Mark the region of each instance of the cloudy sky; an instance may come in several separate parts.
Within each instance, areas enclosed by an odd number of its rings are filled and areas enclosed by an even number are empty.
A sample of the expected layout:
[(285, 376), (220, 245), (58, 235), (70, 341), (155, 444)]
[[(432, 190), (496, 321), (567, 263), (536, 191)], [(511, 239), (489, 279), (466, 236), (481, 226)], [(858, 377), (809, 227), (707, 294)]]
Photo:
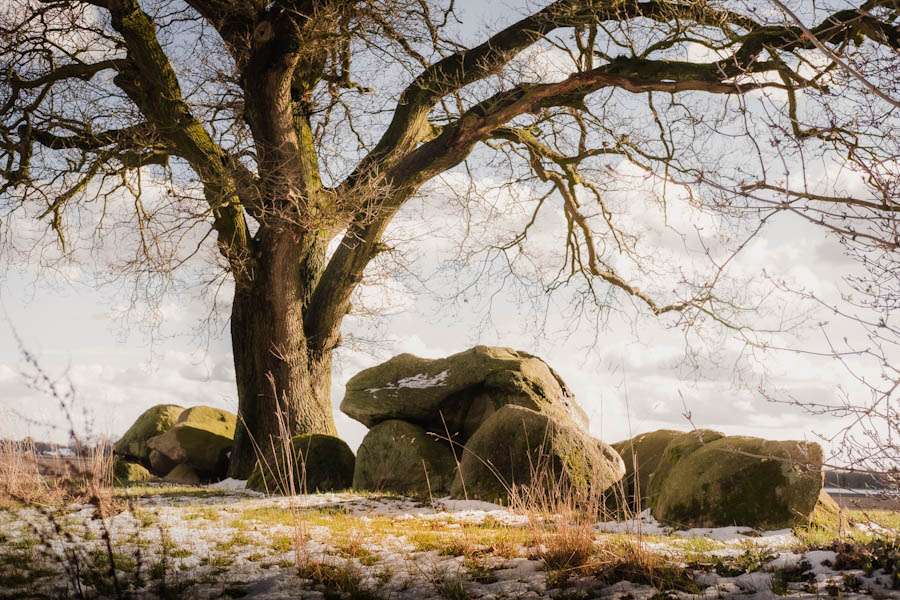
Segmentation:
[[(332, 398), (338, 432), (355, 449), (366, 429), (337, 411), (347, 380), (355, 373), (401, 352), (439, 358), (478, 344), (509, 346), (539, 355), (561, 374), (591, 418), (592, 433), (613, 442), (650, 429), (704, 427), (776, 439), (811, 439), (837, 431), (841, 424), (825, 418), (814, 418), (795, 407), (767, 401), (756, 387), (761, 377), (777, 399), (826, 402), (837, 401), (837, 387), (851, 384), (848, 374), (827, 360), (807, 355), (748, 349), (734, 332), (710, 329), (701, 336), (689, 335), (627, 301), (596, 319), (573, 320), (565, 293), (540, 306), (515, 285), (504, 285), (500, 271), (490, 271), (472, 291), (462, 287), (481, 267), (476, 263), (449, 272), (440, 268), (455, 253), (466, 226), (458, 211), (446, 210), (448, 190), (465, 183), (456, 174), (433, 186), (427, 195), (410, 203), (397, 218), (391, 234), (397, 238), (416, 238), (408, 264), (415, 277), (392, 271), (359, 294), (361, 303), (379, 314), (375, 318), (352, 316), (344, 325), (347, 346), (337, 351)], [(74, 388), (71, 416), (80, 431), (116, 436), (141, 412), (154, 404), (211, 405), (235, 411), (237, 404), (226, 312), (211, 316), (212, 299), (202, 286), (188, 286), (152, 308), (134, 300), (129, 284), (97, 286), (88, 266), (72, 265), (60, 271), (46, 272), (33, 257), (16, 260), (0, 276), (0, 437), (66, 438), (66, 419), (58, 401), (28, 383), (35, 370), (24, 359), (23, 350), (32, 354), (50, 377)], [(785, 215), (753, 238), (729, 266), (731, 275), (762, 293), (781, 280), (831, 301), (840, 297), (842, 277), (856, 269), (837, 242), (818, 229)], [(644, 230), (643, 249), (664, 265), (676, 262), (683, 269), (702, 254), (695, 241), (672, 235), (673, 228), (722, 232), (709, 216), (681, 207), (673, 197), (665, 215), (652, 203), (644, 205), (622, 197), (623, 218)], [(486, 206), (470, 212), (469, 217), (482, 225), (484, 241), (498, 231), (514, 230), (529, 215), (517, 212), (511, 199), (491, 190), (490, 181), (476, 181), (485, 191)], [(824, 314), (812, 312), (798, 330), (769, 338), (778, 345), (822, 350), (825, 330), (834, 340), (860, 333)], [(548, 210), (535, 227), (533, 249), (551, 256), (562, 251), (561, 211)], [(794, 295), (771, 293), (760, 322), (813, 310)], [(505, 18), (501, 11), (469, 2), (463, 5), (465, 22)], [(227, 284), (217, 301), (227, 309)]]

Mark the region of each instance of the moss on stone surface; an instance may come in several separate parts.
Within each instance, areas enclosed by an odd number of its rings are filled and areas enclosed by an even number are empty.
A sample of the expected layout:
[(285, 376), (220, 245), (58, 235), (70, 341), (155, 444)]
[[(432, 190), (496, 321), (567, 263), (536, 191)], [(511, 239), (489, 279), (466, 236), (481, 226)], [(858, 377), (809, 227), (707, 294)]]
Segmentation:
[(724, 437), (721, 432), (705, 429), (699, 429), (688, 432), (682, 433), (672, 438), (666, 446), (661, 458), (654, 471), (653, 476), (649, 478), (646, 494), (648, 501), (648, 506), (652, 507), (666, 483), (669, 473), (678, 463), (700, 448), (709, 443)]
[(163, 434), (150, 439), (147, 443), (150, 448), (159, 452), (176, 464), (190, 464), (202, 479), (216, 479), (224, 475), (227, 464), (227, 454), (233, 442), (237, 416), (227, 411), (205, 406), (199, 406), (185, 410), (179, 417), (175, 425)]
[(353, 480), (355, 457), (347, 444), (338, 437), (322, 434), (304, 434), (292, 438), (290, 453), (283, 447), (270, 448), (266, 452), (262, 461), (257, 464), (248, 480), (247, 487), (257, 491), (266, 491), (270, 493), (309, 493), (349, 489)]
[(177, 420), (175, 424), (188, 424), (201, 427), (211, 432), (224, 437), (233, 437), (237, 418), (235, 414), (225, 410), (207, 406), (196, 406), (184, 410)]
[(807, 531), (816, 531), (827, 534), (834, 537), (838, 537), (841, 531), (846, 531), (851, 527), (850, 523), (845, 514), (835, 500), (823, 489), (820, 493), (813, 511), (810, 515), (808, 523), (800, 526)]
[(176, 423), (184, 408), (180, 406), (169, 404), (159, 404), (143, 412), (125, 433), (113, 446), (113, 451), (118, 455), (131, 458), (146, 464), (149, 459), (150, 448), (146, 445), (148, 440), (165, 432)]
[(681, 458), (666, 476), (653, 506), (653, 515), (661, 521), (684, 527), (710, 527), (742, 525), (765, 529), (778, 529), (806, 523), (816, 504), (822, 487), (822, 450), (816, 443), (796, 441), (770, 441), (757, 438), (733, 436), (712, 441)]
[(457, 441), (463, 444), (494, 411), (507, 404), (517, 405), (573, 419), (581, 425), (586, 425), (586, 416), (561, 378), (541, 359), (525, 352), (499, 347), (477, 346), (466, 351), (441, 359), (424, 359), (411, 354), (401, 354), (381, 364), (358, 373), (347, 384), (340, 410), (369, 427), (384, 421), (398, 419), (416, 424), (431, 432), (445, 435), (445, 424), (450, 435), (457, 435)]
[(146, 482), (152, 478), (152, 474), (142, 465), (119, 458), (115, 462), (113, 466), (113, 477), (115, 483), (121, 485), (125, 484)]
[(186, 485), (198, 485), (201, 483), (201, 479), (197, 472), (188, 464), (177, 464), (162, 480), (169, 483), (174, 483)]
[(618, 454), (610, 446), (589, 436), (573, 422), (558, 419), (523, 407), (507, 405), (493, 414), (466, 444), (451, 490), (451, 495), (492, 501), (509, 499), (509, 490), (515, 486), (540, 486), (552, 492), (551, 487), (577, 498), (605, 489), (620, 479), (624, 473), (624, 466)]
[(364, 438), (358, 450), (353, 480), (353, 489), (362, 490), (388, 491), (419, 496), (424, 496), (448, 493), (456, 471), (456, 464), (449, 445), (438, 441), (421, 427), (398, 420), (389, 420), (374, 426)]
[(625, 474), (621, 482), (625, 499), (630, 507), (635, 509), (638, 505), (636, 495), (639, 490), (641, 507), (646, 507), (649, 496), (649, 483), (652, 475), (657, 469), (661, 461), (666, 448), (671, 441), (685, 432), (664, 429), (637, 435), (630, 439), (612, 444), (612, 448), (616, 450), (623, 460), (625, 467)]

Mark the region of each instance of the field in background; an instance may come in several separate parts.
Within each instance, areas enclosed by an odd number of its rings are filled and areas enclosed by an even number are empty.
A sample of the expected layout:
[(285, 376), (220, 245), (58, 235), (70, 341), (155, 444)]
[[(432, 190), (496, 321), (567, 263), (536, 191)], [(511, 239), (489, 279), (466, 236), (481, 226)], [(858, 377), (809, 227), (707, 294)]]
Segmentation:
[(863, 510), (870, 509), (878, 509), (896, 511), (900, 511), (900, 499), (896, 495), (892, 496), (888, 496), (871, 493), (864, 493), (849, 491), (829, 491), (829, 493), (842, 508)]

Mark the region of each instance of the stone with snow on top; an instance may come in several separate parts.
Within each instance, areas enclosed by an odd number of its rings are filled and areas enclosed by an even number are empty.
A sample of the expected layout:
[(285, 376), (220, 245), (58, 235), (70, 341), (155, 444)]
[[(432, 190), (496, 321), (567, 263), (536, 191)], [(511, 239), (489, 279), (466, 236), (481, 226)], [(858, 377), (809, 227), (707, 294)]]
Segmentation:
[(463, 352), (439, 359), (424, 359), (411, 354), (401, 354), (381, 364), (358, 373), (347, 384), (340, 410), (369, 427), (387, 420), (398, 419), (422, 426), (426, 431), (445, 436), (449, 433), (457, 443), (465, 443), (484, 421), (500, 407), (511, 404), (571, 419), (586, 428), (587, 418), (563, 380), (541, 359), (525, 352), (499, 347), (477, 346)]
[(634, 509), (647, 506), (649, 486), (651, 478), (661, 461), (664, 451), (671, 440), (683, 433), (679, 431), (664, 429), (637, 435), (632, 438), (615, 443), (610, 446), (620, 454), (625, 466), (625, 474), (622, 480), (620, 493), (610, 495), (611, 501), (617, 505), (620, 503)]
[(290, 446), (276, 443), (273, 447), (268, 448), (247, 479), (247, 488), (257, 491), (277, 494), (310, 493), (349, 489), (353, 480), (355, 458), (349, 446), (340, 438), (324, 434), (302, 434), (291, 438)]
[(113, 445), (114, 454), (132, 459), (145, 464), (149, 461), (150, 449), (147, 444), (148, 440), (163, 433), (173, 426), (184, 410), (181, 406), (169, 404), (161, 404), (152, 407), (141, 414), (118, 441)]
[(676, 463), (667, 474), (652, 509), (652, 514), (660, 521), (682, 527), (715, 527), (741, 525), (763, 530), (781, 529), (807, 523), (818, 501), (823, 485), (823, 453), (818, 443), (802, 441), (774, 441), (742, 436), (728, 436), (707, 443)]
[(685, 432), (671, 438), (665, 448), (660, 459), (653, 472), (653, 476), (649, 480), (645, 496), (648, 502), (648, 507), (652, 507), (662, 490), (669, 473), (678, 463), (706, 444), (725, 437), (723, 433), (707, 429), (696, 429), (689, 432)]
[(449, 444), (438, 441), (421, 427), (400, 420), (387, 420), (372, 427), (364, 438), (358, 450), (352, 486), (357, 490), (389, 491), (422, 497), (448, 494), (456, 471), (456, 464)]
[(179, 417), (176, 423), (163, 434), (150, 439), (147, 443), (149, 447), (163, 455), (175, 464), (189, 464), (202, 480), (217, 480), (224, 476), (227, 465), (227, 455), (232, 445), (236, 423), (236, 415), (227, 411), (206, 406), (197, 406), (185, 410)]
[(608, 445), (592, 437), (570, 420), (555, 417), (519, 406), (507, 405), (492, 414), (466, 444), (450, 495), (492, 501), (506, 501), (517, 497), (512, 488), (520, 488), (519, 496), (532, 494), (545, 498), (567, 498), (579, 503), (588, 503), (603, 491), (621, 479), (626, 471), (621, 457)]

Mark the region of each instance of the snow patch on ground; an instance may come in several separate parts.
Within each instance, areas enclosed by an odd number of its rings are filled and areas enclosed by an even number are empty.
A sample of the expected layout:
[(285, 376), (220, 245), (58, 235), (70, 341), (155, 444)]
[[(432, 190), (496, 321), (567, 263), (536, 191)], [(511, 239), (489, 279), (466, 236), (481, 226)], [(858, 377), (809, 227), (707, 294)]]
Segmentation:
[(660, 524), (651, 514), (650, 509), (646, 509), (631, 519), (598, 523), (596, 527), (597, 531), (608, 533), (656, 535), (666, 536), (673, 535), (688, 538), (699, 537), (712, 539), (725, 542), (746, 541), (769, 547), (783, 547), (797, 542), (790, 529), (785, 529), (760, 532), (751, 528), (738, 526), (711, 528), (692, 528), (680, 530), (676, 528)]
[[(105, 530), (119, 553), (128, 554), (130, 548), (139, 548), (146, 568), (167, 560), (171, 584), (184, 583), (183, 597), (199, 598), (221, 597), (226, 589), (236, 590), (253, 599), (323, 598), (322, 590), (297, 566), (299, 561), (352, 573), (363, 587), (391, 600), (417, 600), (421, 598), (465, 597), (474, 599), (584, 597), (623, 600), (649, 600), (660, 592), (650, 585), (620, 581), (610, 585), (598, 575), (572, 576), (563, 589), (552, 586), (546, 565), (524, 546), (512, 554), (449, 555), (440, 544), (468, 540), (480, 547), (471, 527), (490, 522), (491, 527), (530, 528), (535, 518), (496, 504), (443, 498), (424, 502), (402, 497), (335, 493), (270, 498), (244, 489), (244, 481), (230, 480), (205, 488), (210, 494), (154, 495), (133, 499), (127, 511), (99, 520), (92, 505), (70, 505), (59, 522), (77, 540), (77, 553), (102, 552)], [(696, 572), (700, 593), (672, 592), (665, 597), (683, 600), (701, 598), (773, 599), (773, 570), (809, 569), (807, 588), (789, 588), (786, 598), (810, 598), (809, 591), (823, 594), (842, 585), (842, 572), (833, 571), (836, 555), (832, 551), (792, 552), (798, 541), (786, 530), (759, 533), (743, 527), (709, 528), (674, 531), (657, 523), (647, 510), (632, 521), (597, 523), (598, 532), (655, 534), (669, 539), (642, 543), (642, 548), (678, 559), (691, 538), (708, 538), (723, 547), (708, 553), (713, 556), (737, 556), (750, 546), (777, 556), (760, 571), (728, 577), (711, 572)], [(68, 538), (52, 535), (53, 527), (37, 509), (0, 512), (0, 524), (7, 544), (23, 543), (40, 528), (50, 539), (46, 546), (52, 560), (43, 566), (56, 574), (28, 584), (27, 593), (50, 595), (65, 581), (64, 557), (74, 549)], [(844, 590), (843, 599), (872, 598), (862, 593), (871, 588), (888, 597), (894, 592), (881, 589), (889, 576), (877, 573), (868, 578), (861, 571), (852, 573), (864, 584), (860, 593)], [(423, 546), (416, 536), (434, 536), (438, 548)], [(6, 551), (0, 542), (0, 556)]]
[(247, 485), (247, 480), (242, 480), (231, 478), (227, 478), (223, 480), (206, 486), (208, 489), (233, 491), (246, 489)]

